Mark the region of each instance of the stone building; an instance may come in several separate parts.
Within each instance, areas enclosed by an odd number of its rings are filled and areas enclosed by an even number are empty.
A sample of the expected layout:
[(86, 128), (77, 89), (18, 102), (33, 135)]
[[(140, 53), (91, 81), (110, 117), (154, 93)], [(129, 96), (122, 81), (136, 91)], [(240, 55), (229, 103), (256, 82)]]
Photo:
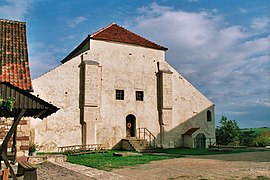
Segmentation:
[(60, 107), (59, 111), (41, 122), (34, 120), (32, 126), (35, 130), (35, 142), (41, 146), (44, 151), (54, 151), (60, 146), (100, 143), (112, 148), (122, 139), (131, 137), (135, 138), (142, 134), (138, 130), (150, 132), (156, 137), (156, 146), (166, 148), (180, 147), (205, 148), (215, 142), (214, 111), (214, 104), (202, 94), (190, 83), (172, 67), (166, 62), (165, 57), (166, 48), (150, 41), (116, 24), (112, 24), (96, 32), (87, 36), (83, 42), (61, 61), (62, 64), (34, 80), (33, 85), (36, 95)]

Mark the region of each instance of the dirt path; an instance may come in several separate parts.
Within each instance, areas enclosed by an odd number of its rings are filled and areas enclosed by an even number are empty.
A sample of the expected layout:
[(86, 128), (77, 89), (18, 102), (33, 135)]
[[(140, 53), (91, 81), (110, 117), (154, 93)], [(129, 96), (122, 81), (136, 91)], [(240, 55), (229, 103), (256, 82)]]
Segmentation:
[(184, 158), (177, 158), (168, 160), (156, 161), (147, 164), (130, 167), (122, 169), (117, 169), (113, 170), (113, 172), (124, 176), (131, 177), (130, 179), (142, 179), (140, 180), (149, 179), (161, 180), (170, 179), (233, 179), (252, 178), (256, 178), (260, 176), (268, 177), (270, 180), (270, 151), (265, 152), (254, 152), (235, 154), (218, 155), (196, 156), (192, 156)]

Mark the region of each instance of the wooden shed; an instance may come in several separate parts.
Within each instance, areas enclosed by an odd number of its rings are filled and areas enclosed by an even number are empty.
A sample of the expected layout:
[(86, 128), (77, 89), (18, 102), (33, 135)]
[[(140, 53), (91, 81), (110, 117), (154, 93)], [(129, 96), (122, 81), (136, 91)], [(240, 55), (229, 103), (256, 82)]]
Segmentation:
[[(56, 112), (59, 108), (33, 95), (26, 91), (14, 86), (7, 82), (0, 82), (0, 93), (3, 99), (12, 98), (15, 100), (13, 109), (12, 110), (1, 108), (0, 111), (0, 117), (14, 118), (13, 124), (6, 135), (4, 140), (0, 148), (0, 160), (5, 162), (6, 166), (10, 168), (12, 176), (15, 177), (14, 171), (10, 165), (8, 160), (16, 160), (16, 133), (17, 127), (22, 117), (31, 117), (43, 119), (52, 114)], [(9, 141), (13, 136), (13, 141), (12, 145), (11, 152), (8, 152), (7, 146)]]

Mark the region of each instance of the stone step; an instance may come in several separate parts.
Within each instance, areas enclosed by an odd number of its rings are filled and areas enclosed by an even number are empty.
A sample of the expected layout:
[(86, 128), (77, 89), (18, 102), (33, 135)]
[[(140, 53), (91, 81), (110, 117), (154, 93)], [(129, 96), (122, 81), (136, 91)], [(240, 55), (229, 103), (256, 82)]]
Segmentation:
[(148, 150), (148, 144), (147, 140), (143, 139), (129, 139), (130, 146), (131, 145), (134, 149), (135, 151), (140, 152), (144, 152), (147, 148)]

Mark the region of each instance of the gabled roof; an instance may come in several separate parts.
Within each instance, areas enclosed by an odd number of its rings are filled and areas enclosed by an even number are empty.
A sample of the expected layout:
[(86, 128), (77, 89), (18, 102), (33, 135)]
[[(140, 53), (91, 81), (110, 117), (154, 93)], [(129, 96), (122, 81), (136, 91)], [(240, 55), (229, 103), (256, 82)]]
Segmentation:
[(78, 52), (83, 53), (80, 51), (83, 47), (87, 46), (88, 47), (84, 50), (89, 50), (90, 46), (89, 43), (88, 45), (90, 39), (107, 41), (123, 43), (134, 45), (142, 46), (145, 47), (160, 50), (167, 50), (167, 48), (150, 41), (145, 38), (138, 35), (114, 23), (113, 23), (108, 26), (90, 35), (76, 48), (66, 57), (60, 63), (64, 63), (70, 59), (78, 55)]
[(33, 117), (43, 119), (59, 110), (59, 108), (37, 97), (26, 91), (14, 86), (7, 82), (0, 82), (0, 93), (3, 98), (6, 99), (11, 97), (15, 99), (14, 107), (12, 111), (8, 111), (6, 110), (2, 111), (0, 108), (0, 117), (15, 117), (19, 114), (22, 109), (26, 109), (26, 111), (24, 115), (26, 117)]
[(112, 41), (117, 42), (130, 44), (137, 45), (150, 48), (161, 50), (166, 50), (168, 49), (148, 40), (126, 29), (118, 25), (113, 23), (106, 27), (95, 33), (90, 36), (93, 39), (99, 40)]
[(28, 56), (27, 44), (26, 37), (26, 26), (25, 22), (20, 22), (0, 19), (0, 82), (8, 82), (24, 90), (32, 91), (32, 86), (30, 72)]

